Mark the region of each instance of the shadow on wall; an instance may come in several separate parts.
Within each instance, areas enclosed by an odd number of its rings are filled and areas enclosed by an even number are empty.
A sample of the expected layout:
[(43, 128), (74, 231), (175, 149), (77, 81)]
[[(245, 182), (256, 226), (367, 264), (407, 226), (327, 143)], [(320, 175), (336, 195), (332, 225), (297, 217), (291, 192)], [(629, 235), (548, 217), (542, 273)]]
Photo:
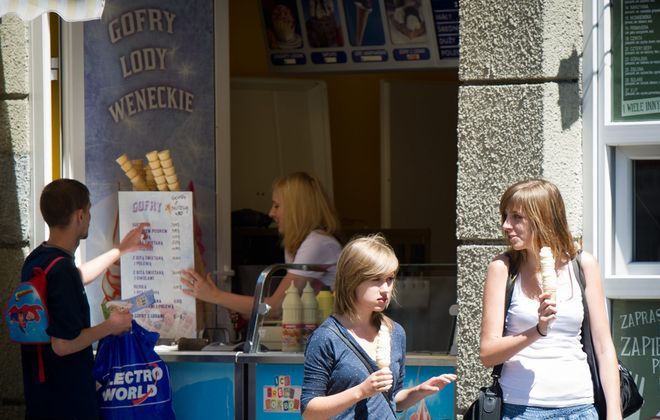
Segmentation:
[(3, 60), (4, 55), (0, 44), (0, 248), (15, 247), (22, 239), (17, 179), (16, 175), (17, 165), (17, 159), (24, 159), (28, 156), (22, 156), (14, 149), (15, 141), (11, 123), (8, 101), (20, 99), (24, 99), (27, 95), (14, 92), (7, 92), (7, 84), (5, 78), (5, 72)]
[[(558, 105), (559, 105), (561, 116), (562, 130), (567, 130), (578, 120), (579, 116), (580, 95), (576, 83), (569, 81), (558, 83), (559, 95)], [(558, 76), (569, 74), (579, 74), (579, 59), (577, 51), (573, 50), (571, 56), (560, 61)]]
[[(18, 281), (23, 257), (22, 249), (28, 245), (22, 235), (19, 192), (17, 173), (19, 169), (18, 161), (25, 160), (24, 171), (29, 172), (29, 152), (16, 150), (15, 132), (12, 127), (9, 105), (12, 101), (24, 101), (28, 94), (7, 91), (4, 61), (6, 57), (0, 43), (0, 293), (0, 309), (5, 307), (9, 289)], [(9, 341), (6, 328), (2, 325), (0, 329), (0, 365), (4, 371), (0, 378), (0, 418), (23, 418), (24, 412), (19, 346)], [(29, 173), (25, 173), (24, 177), (29, 180)]]

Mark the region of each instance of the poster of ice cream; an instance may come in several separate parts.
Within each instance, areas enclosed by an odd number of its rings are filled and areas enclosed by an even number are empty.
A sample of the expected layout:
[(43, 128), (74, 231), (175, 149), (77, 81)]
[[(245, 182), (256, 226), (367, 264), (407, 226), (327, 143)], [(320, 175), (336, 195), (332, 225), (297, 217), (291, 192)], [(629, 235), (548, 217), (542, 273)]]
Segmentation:
[(343, 32), (338, 8), (335, 0), (309, 0), (302, 3), (308, 42), (311, 48), (319, 48), (340, 47), (344, 45)]
[(266, 28), (269, 47), (276, 50), (288, 50), (301, 48), (303, 45), (300, 26), (300, 19), (297, 6), (295, 0), (263, 0), (263, 15)]
[(422, 0), (385, 0), (386, 13), (388, 20), (389, 33), (393, 44), (417, 44), (426, 42), (426, 35), (427, 31), (425, 14), (422, 8)]
[(135, 320), (146, 329), (160, 333), (161, 337), (175, 339), (182, 337), (196, 338), (196, 313), (195, 298), (183, 294), (180, 279), (181, 270), (194, 267), (195, 254), (193, 236), (193, 205), (191, 192), (144, 192), (118, 192), (119, 212), (119, 231), (122, 236), (141, 223), (145, 222), (149, 223), (145, 240), (152, 244), (152, 249), (126, 254), (121, 257), (121, 290), (122, 300), (153, 289), (155, 302), (152, 306), (133, 314)]
[[(161, 177), (176, 177), (177, 189), (194, 192), (195, 209), (194, 234), (199, 253), (199, 268), (208, 271), (216, 270), (216, 190), (214, 20), (214, 0), (181, 1), (177, 0), (106, 0), (101, 20), (83, 23), (84, 73), (84, 116), (85, 150), (85, 181), (91, 192), (93, 222), (85, 246), (85, 258), (90, 259), (105, 252), (121, 239), (118, 224), (117, 192), (144, 189), (132, 170), (146, 169), (151, 160), (146, 156), (154, 151), (169, 151), (172, 166), (162, 168)], [(91, 310), (92, 325), (102, 321), (101, 304), (119, 297), (121, 292), (120, 265), (119, 261), (86, 288)], [(125, 154), (135, 167), (130, 169), (127, 163), (116, 161)], [(158, 178), (160, 185), (169, 185), (166, 179)], [(147, 171), (143, 180), (149, 183)]]
[(343, 0), (349, 38), (351, 45), (356, 46), (378, 46), (386, 44), (381, 15), (380, 4), (378, 0)]

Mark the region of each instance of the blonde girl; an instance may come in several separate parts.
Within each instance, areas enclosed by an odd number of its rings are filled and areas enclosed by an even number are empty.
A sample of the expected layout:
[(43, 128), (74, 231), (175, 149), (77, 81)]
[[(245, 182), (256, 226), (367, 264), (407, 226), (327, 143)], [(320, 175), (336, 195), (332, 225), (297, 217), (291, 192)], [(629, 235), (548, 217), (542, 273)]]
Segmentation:
[[(340, 256), (337, 266), (336, 295), (334, 313), (312, 334), (305, 353), (303, 388), (301, 400), (303, 417), (307, 419), (395, 419), (395, 411), (400, 411), (412, 406), (425, 397), (439, 391), (448, 383), (456, 379), (455, 375), (447, 374), (434, 377), (414, 387), (402, 389), (405, 373), (405, 332), (401, 326), (384, 315), (384, 311), (391, 302), (398, 265), (398, 261), (391, 247), (381, 235), (356, 238), (347, 244)], [(373, 374), (343, 340), (348, 340), (371, 366)], [(389, 365), (379, 368), (376, 362), (377, 358), (380, 362), (389, 360)]]
[[(318, 264), (330, 266), (325, 273), (295, 270), (289, 270), (273, 294), (264, 300), (276, 311), (280, 309), (287, 289), (292, 282), (301, 290), (309, 280), (317, 292), (324, 286), (333, 287), (336, 269), (335, 265), (341, 251), (341, 245), (335, 237), (339, 224), (335, 210), (320, 182), (316, 177), (305, 172), (296, 172), (275, 180), (272, 189), (272, 204), (269, 215), (275, 222), (282, 237), (286, 263), (303, 264)], [(245, 315), (249, 315), (253, 304), (253, 298), (224, 291), (217, 288), (210, 274), (205, 278), (193, 270), (184, 270), (181, 281), (184, 287), (183, 292), (204, 301), (217, 304)]]

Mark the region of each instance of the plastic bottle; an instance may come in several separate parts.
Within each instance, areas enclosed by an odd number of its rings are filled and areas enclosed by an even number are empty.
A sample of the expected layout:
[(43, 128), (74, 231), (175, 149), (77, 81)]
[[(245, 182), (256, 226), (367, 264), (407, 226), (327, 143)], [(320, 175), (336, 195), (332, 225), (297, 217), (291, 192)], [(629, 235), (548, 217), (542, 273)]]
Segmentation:
[(318, 304), (315, 295), (314, 290), (309, 282), (307, 282), (301, 297), (303, 312), (302, 348), (305, 349), (309, 338), (318, 325)]
[(282, 306), (282, 352), (301, 352), (302, 319), (303, 315), (301, 298), (300, 298), (298, 290), (292, 282), (285, 295)]
[(318, 323), (320, 324), (324, 321), (331, 315), (333, 311), (334, 301), (334, 297), (328, 286), (323, 286), (322, 290), (321, 290), (316, 297), (318, 304)]

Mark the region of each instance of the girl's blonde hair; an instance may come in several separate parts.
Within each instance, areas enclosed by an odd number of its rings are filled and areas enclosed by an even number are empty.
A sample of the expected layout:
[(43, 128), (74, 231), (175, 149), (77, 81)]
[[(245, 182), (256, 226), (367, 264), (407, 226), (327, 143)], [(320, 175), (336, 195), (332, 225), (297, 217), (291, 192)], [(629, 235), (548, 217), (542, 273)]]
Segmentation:
[(277, 179), (273, 182), (272, 190), (280, 195), (281, 203), (284, 209), (283, 214), (283, 246), (288, 253), (294, 255), (306, 237), (314, 230), (319, 230), (328, 235), (334, 235), (339, 228), (339, 224), (334, 207), (328, 197), (320, 182), (316, 177), (305, 172), (296, 172)]
[[(519, 210), (529, 219), (534, 241), (534, 252), (538, 253), (543, 246), (550, 247), (555, 258), (564, 262), (575, 258), (577, 249), (567, 222), (564, 202), (558, 188), (551, 182), (541, 179), (530, 179), (515, 183), (508, 188), (501, 197), (499, 209), (502, 225), (505, 221), (507, 212)], [(517, 271), (521, 263), (527, 259), (526, 250), (518, 251), (509, 248), (508, 253), (511, 260), (511, 267), (513, 272)]]
[[(341, 252), (337, 265), (335, 285), (335, 295), (334, 312), (339, 315), (344, 315), (353, 320), (357, 316), (356, 309), (356, 290), (361, 283), (385, 276), (391, 276), (395, 277), (399, 267), (399, 262), (392, 248), (381, 234), (353, 238)], [(392, 325), (391, 320), (381, 312), (373, 312), (371, 322), (378, 328), (383, 321), (391, 329)]]

